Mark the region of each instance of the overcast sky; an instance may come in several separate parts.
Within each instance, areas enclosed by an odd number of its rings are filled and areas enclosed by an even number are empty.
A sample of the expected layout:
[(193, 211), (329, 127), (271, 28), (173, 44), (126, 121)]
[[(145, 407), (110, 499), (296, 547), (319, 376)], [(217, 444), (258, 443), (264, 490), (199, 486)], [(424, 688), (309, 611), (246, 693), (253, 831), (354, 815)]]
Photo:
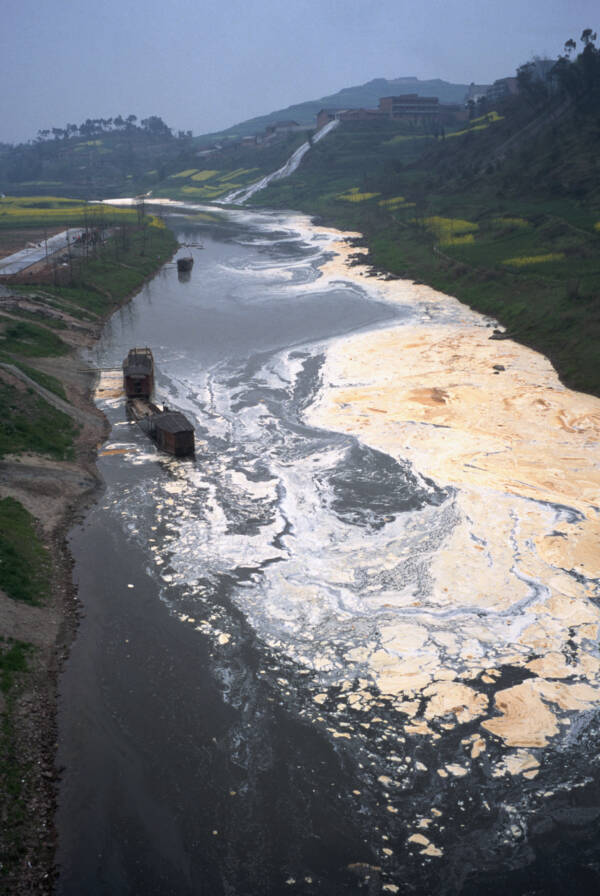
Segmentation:
[(486, 83), (513, 73), (518, 65), (535, 55), (558, 55), (568, 37), (578, 39), (584, 27), (600, 27), (599, 0), (327, 0), (54, 0), (2, 0), (0, 7), (0, 140), (12, 142), (34, 138), (38, 129), (81, 122), (87, 118), (159, 114), (171, 127), (199, 134), (224, 128), (236, 122), (379, 77), (415, 76), (464, 83)]

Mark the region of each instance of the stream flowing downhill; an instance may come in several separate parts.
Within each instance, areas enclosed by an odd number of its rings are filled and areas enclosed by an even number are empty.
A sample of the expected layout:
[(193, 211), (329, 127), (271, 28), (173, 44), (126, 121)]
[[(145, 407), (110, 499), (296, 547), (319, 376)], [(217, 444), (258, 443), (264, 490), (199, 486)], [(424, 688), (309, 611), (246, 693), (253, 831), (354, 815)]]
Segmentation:
[[(370, 275), (348, 237), (293, 214), (212, 209), (214, 223), (190, 206), (171, 210), (170, 223), (188, 245), (201, 238), (191, 279), (181, 281), (170, 264), (108, 323), (89, 359), (102, 370), (96, 400), (113, 425), (99, 463), (106, 490), (71, 539), (84, 618), (61, 680), (59, 761), (64, 767), (58, 815), (60, 894), (412, 894), (596, 892), (600, 878), (599, 660), (600, 588), (600, 400), (562, 388), (547, 359), (508, 340), (490, 338), (496, 325), (430, 288)], [(161, 455), (126, 416), (119, 364), (133, 345), (151, 345), (155, 356), (158, 400), (183, 411), (196, 426), (196, 456), (184, 461)]]

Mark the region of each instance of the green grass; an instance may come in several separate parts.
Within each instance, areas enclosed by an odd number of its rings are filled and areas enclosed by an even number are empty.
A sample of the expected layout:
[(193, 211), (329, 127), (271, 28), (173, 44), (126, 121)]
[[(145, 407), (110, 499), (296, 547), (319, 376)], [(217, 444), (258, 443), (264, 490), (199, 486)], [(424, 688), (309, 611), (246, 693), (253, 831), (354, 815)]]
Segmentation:
[(69, 351), (69, 347), (54, 333), (28, 321), (8, 321), (4, 327), (0, 329), (0, 353), (28, 357), (46, 357), (62, 355)]
[[(103, 319), (115, 309), (170, 257), (177, 245), (174, 235), (165, 227), (150, 224), (143, 230), (130, 228), (117, 233), (94, 258), (87, 259), (81, 266), (74, 266), (75, 283), (68, 286), (44, 286), (42, 297), (51, 304), (57, 305), (80, 319)], [(70, 417), (44, 400), (31, 387), (15, 388), (0, 380), (0, 456), (25, 452), (33, 452), (60, 460), (74, 459), (74, 447), (79, 428)], [(27, 364), (24, 359), (59, 356), (71, 350), (55, 333), (28, 320), (0, 319), (0, 360), (16, 364), (36, 382), (66, 400), (64, 389), (59, 381)]]
[(24, 642), (7, 638), (0, 636), (0, 689), (4, 695), (7, 695), (15, 685), (16, 679), (19, 675), (24, 673), (28, 670), (27, 658), (32, 649), (32, 645)]
[(148, 225), (145, 229), (145, 233), (133, 228), (117, 232), (100, 251), (97, 258), (89, 258), (82, 264), (75, 263), (73, 267), (73, 283), (69, 285), (45, 286), (43, 291), (71, 314), (77, 309), (76, 315), (88, 319), (92, 317), (103, 318), (117, 307), (165, 262), (169, 259), (177, 247), (177, 241), (172, 232), (163, 226)]
[(153, 188), (153, 196), (201, 202), (218, 201), (229, 192), (251, 184), (283, 165), (295, 149), (306, 140), (306, 134), (293, 134), (268, 146), (254, 147), (229, 147), (218, 155), (218, 160), (207, 162), (211, 167), (206, 169), (188, 168), (175, 172)]
[(37, 534), (34, 518), (20, 503), (11, 497), (0, 500), (0, 586), (12, 599), (35, 605), (43, 603), (49, 589), (51, 562), (49, 552), (42, 544)]
[(66, 401), (67, 397), (63, 385), (59, 380), (52, 376), (23, 363), (16, 364), (26, 375), (46, 389), (52, 392), (62, 399)]
[[(18, 314), (19, 319), (40, 324), (53, 330), (64, 330), (67, 328), (65, 323), (59, 319), (45, 316), (39, 313), (31, 312), (19, 309)], [(12, 285), (10, 289), (15, 289)], [(13, 315), (15, 312), (11, 310)]]
[[(488, 163), (495, 147), (528, 121), (496, 116), (490, 122), (480, 122), (452, 140), (414, 139), (415, 134), (393, 132), (394, 122), (346, 123), (314, 147), (291, 178), (274, 183), (250, 200), (250, 204), (304, 210), (341, 229), (363, 232), (375, 266), (408, 278), (422, 280), (506, 324), (512, 337), (548, 355), (565, 383), (583, 391), (600, 394), (600, 366), (597, 361), (600, 342), (600, 233), (596, 227), (600, 214), (600, 195), (596, 167), (597, 136), (592, 123), (567, 121), (508, 154), (502, 163)], [(507, 264), (510, 259), (529, 259), (527, 264)]]
[(84, 203), (80, 200), (63, 197), (40, 196), (24, 197), (7, 196), (0, 198), (0, 230), (7, 229), (58, 227), (83, 227), (87, 221), (92, 226), (114, 226), (127, 221), (132, 222), (136, 220), (136, 213), (135, 209)]
[(17, 865), (23, 854), (22, 828), (27, 822), (25, 798), (29, 768), (20, 754), (17, 741), (17, 723), (15, 719), (15, 707), (16, 693), (28, 671), (28, 660), (34, 647), (25, 642), (0, 636), (0, 690), (4, 698), (4, 709), (0, 721), (0, 791), (2, 795), (2, 814), (0, 824), (0, 863), (2, 878), (6, 881)]
[(78, 427), (68, 415), (50, 405), (35, 393), (32, 388), (16, 389), (0, 381), (0, 457), (10, 454), (18, 454), (24, 452), (33, 452), (59, 460), (71, 460), (74, 456), (74, 441), (78, 432)]

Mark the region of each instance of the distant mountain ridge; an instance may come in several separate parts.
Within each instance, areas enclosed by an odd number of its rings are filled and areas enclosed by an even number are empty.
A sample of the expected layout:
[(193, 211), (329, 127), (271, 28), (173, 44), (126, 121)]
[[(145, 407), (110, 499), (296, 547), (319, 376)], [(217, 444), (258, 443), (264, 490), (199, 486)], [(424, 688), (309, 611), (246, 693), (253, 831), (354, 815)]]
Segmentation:
[(317, 113), (323, 108), (376, 108), (380, 97), (414, 93), (420, 96), (437, 96), (441, 103), (461, 103), (465, 101), (469, 85), (452, 83), (440, 79), (424, 80), (409, 76), (392, 79), (376, 78), (364, 84), (345, 88), (333, 94), (301, 103), (244, 121), (220, 132), (201, 135), (208, 141), (221, 137), (246, 136), (258, 133), (278, 120), (294, 120), (308, 128), (314, 126)]

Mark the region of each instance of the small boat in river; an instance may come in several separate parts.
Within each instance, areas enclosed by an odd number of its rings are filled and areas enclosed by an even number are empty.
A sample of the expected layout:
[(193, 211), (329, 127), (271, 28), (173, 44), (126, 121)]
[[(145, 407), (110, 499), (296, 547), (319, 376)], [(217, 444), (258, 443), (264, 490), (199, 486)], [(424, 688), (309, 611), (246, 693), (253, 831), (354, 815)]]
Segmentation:
[(154, 361), (151, 349), (145, 348), (131, 348), (123, 363), (123, 381), (127, 402), (127, 413), (157, 445), (161, 450), (178, 457), (193, 454), (195, 449), (194, 427), (182, 413), (163, 406), (162, 410), (151, 401), (154, 385)]
[(193, 256), (184, 256), (177, 258), (177, 266), (178, 272), (189, 272), (193, 265), (194, 261)]
[(195, 440), (194, 427), (186, 417), (180, 412), (163, 405), (162, 409), (149, 400), (136, 398), (128, 401), (127, 408), (129, 417), (139, 425), (143, 432), (151, 438), (160, 449), (177, 457), (188, 456), (194, 454), (195, 448)]
[(124, 388), (127, 398), (150, 398), (154, 388), (154, 362), (152, 351), (147, 347), (130, 349), (127, 356), (123, 362), (123, 374)]

